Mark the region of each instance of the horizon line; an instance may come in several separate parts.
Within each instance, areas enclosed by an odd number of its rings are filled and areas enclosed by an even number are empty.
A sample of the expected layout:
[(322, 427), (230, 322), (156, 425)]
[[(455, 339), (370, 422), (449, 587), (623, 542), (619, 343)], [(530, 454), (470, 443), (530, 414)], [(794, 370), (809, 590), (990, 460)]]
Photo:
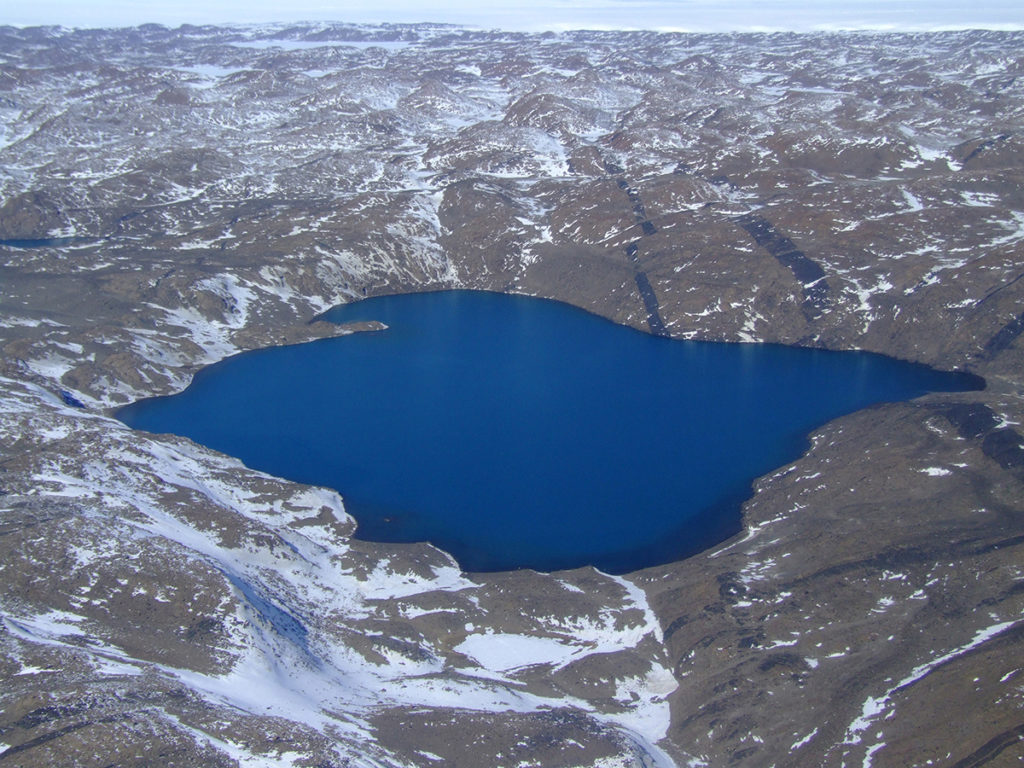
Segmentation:
[(424, 20), (418, 21), (348, 21), (322, 18), (318, 19), (256, 21), (182, 21), (178, 22), (150, 21), (122, 24), (70, 24), (37, 22), (0, 24), (0, 28), (5, 27), (17, 29), (57, 29), (63, 31), (111, 31), (137, 29), (146, 26), (157, 26), (172, 30), (188, 27), (206, 27), (242, 29), (261, 27), (281, 27), (303, 25), (324, 25), (354, 27), (410, 27), (425, 26), (442, 27), (475, 32), (500, 32), (526, 34), (585, 32), (649, 32), (667, 34), (808, 34), (835, 33), (902, 33), (911, 34), (979, 31), (986, 32), (1024, 32), (1024, 22), (971, 22), (939, 24), (904, 24), (879, 22), (858, 24), (822, 23), (799, 27), (786, 25), (754, 24), (743, 26), (716, 25), (694, 26), (663, 25), (658, 26), (602, 24), (580, 25), (564, 22), (526, 26), (511, 26)]

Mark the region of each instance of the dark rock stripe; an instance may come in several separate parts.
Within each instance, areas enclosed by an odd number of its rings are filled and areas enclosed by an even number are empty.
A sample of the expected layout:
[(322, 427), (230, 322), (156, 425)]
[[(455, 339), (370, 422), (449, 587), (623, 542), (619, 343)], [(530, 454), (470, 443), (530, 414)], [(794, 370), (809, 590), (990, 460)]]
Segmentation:
[(749, 213), (736, 218), (737, 223), (752, 237), (759, 246), (770, 253), (779, 263), (788, 268), (803, 287), (802, 311), (808, 320), (813, 320), (820, 316), (830, 305), (830, 290), (825, 273), (820, 265), (806, 256), (791, 239), (783, 235), (768, 220), (757, 214)]
[(667, 337), (669, 335), (660, 314), (658, 301), (646, 273), (638, 271), (635, 275), (635, 282), (644, 304), (647, 315), (647, 322), (651, 333), (657, 336)]
[(36, 738), (21, 744), (10, 747), (2, 753), (0, 753), (0, 761), (4, 761), (9, 759), (21, 752), (29, 750), (91, 725), (94, 723), (90, 722), (83, 722)]
[[(628, 244), (625, 248), (625, 252), (634, 268), (634, 280), (646, 312), (648, 328), (653, 335), (667, 337), (669, 334), (660, 313), (660, 303), (647, 275), (642, 269), (638, 255), (640, 238)], [(657, 233), (657, 229), (647, 216), (640, 194), (620, 175), (625, 172), (622, 168), (609, 161), (605, 160), (603, 164), (605, 169), (609, 174), (621, 177), (616, 180), (617, 187), (626, 193), (632, 207), (634, 216), (641, 229), (641, 238)]]
[[(748, 212), (735, 220), (751, 235), (759, 246), (766, 250), (784, 266), (790, 270), (803, 287), (802, 311), (808, 320), (816, 320), (830, 305), (830, 288), (824, 271), (820, 265), (811, 259), (788, 237), (780, 233), (772, 223), (758, 214)], [(692, 176), (702, 179), (715, 186), (736, 190), (740, 188), (726, 175), (704, 176), (681, 164), (674, 172)]]
[(983, 348), (983, 357), (990, 359), (1006, 349), (1024, 332), (1024, 311), (1005, 325), (991, 338), (986, 343)]
[(982, 442), (982, 450), (984, 454), (998, 463), (1005, 469), (1024, 468), (1024, 438), (1014, 430), (1008, 427), (1004, 427), (994, 431), (986, 436)]
[(18, 754), (35, 748), (92, 725), (103, 725), (129, 719), (130, 715), (120, 714), (99, 719), (95, 721), (88, 720), (74, 724), (40, 736), (20, 744), (12, 746), (0, 754), (0, 762), (13, 758)]
[(999, 144), (1007, 141), (1011, 137), (1007, 134), (1003, 134), (990, 139), (985, 140), (978, 144), (961, 162), (965, 164), (981, 153)]
[(974, 308), (977, 308), (1002, 291), (1012, 286), (1022, 279), (1024, 279), (1024, 273), (1022, 273), (1006, 283), (995, 288), (990, 291), (981, 299), (974, 304)]
[(647, 275), (641, 268), (638, 255), (638, 240), (627, 245), (624, 250), (634, 267), (634, 280), (644, 306), (647, 316), (647, 323), (650, 331), (653, 335), (666, 337), (669, 335), (660, 313), (660, 304)]
[(648, 218), (645, 208), (638, 192), (629, 186), (629, 184), (623, 179), (619, 179), (617, 182), (618, 187), (626, 193), (632, 205), (632, 209), (636, 220), (641, 225), (644, 235), (654, 234), (657, 231), (653, 224)]
[(948, 405), (938, 406), (937, 410), (957, 429), (960, 436), (967, 439), (982, 439), (982, 452), (1005, 469), (1024, 468), (1024, 437), (1011, 427), (999, 427), (1000, 421), (989, 407), (981, 403), (955, 403)]
[(947, 405), (937, 406), (936, 409), (957, 429), (959, 436), (968, 439), (976, 439), (995, 429), (1000, 424), (993, 411), (987, 406), (981, 403), (955, 403)]
[[(784, 266), (790, 270), (803, 287), (803, 300), (801, 309), (808, 320), (817, 319), (830, 305), (830, 288), (824, 271), (819, 264), (805, 255), (791, 239), (780, 233), (771, 222), (756, 213), (747, 213), (736, 219), (740, 226), (751, 235), (759, 246), (766, 250)], [(724, 187), (734, 190), (740, 189), (727, 175), (706, 176), (696, 172), (681, 163), (674, 172), (702, 179), (717, 187)]]
[(951, 768), (978, 768), (992, 762), (1006, 749), (1024, 740), (1024, 723), (1016, 727), (1003, 732), (988, 741), (979, 749), (954, 764)]
[(940, 558), (957, 557), (963, 559), (983, 557), (991, 552), (1024, 545), (1024, 534), (1010, 537), (996, 540), (985, 538), (975, 538), (956, 541), (940, 542), (927, 546), (914, 545), (894, 547), (869, 558), (849, 561), (828, 566), (822, 569), (779, 584), (778, 591), (805, 588), (816, 581), (843, 576), (850, 573), (877, 573), (887, 570), (892, 571), (944, 561)]

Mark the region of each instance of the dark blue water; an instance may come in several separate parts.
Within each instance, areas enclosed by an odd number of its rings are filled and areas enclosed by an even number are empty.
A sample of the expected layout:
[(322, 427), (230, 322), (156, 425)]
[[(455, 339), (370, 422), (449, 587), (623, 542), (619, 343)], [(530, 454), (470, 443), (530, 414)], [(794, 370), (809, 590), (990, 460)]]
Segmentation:
[(94, 241), (94, 238), (74, 237), (60, 237), (58, 238), (26, 239), (13, 238), (15, 239), (0, 239), (0, 246), (5, 246), (20, 249), (26, 249), (56, 247), (64, 247), (77, 244)]
[(613, 574), (671, 561), (709, 547), (740, 530), (739, 508), (753, 479), (799, 456), (809, 431), (831, 419), (876, 402), (909, 399), (928, 391), (970, 388), (977, 380), (865, 353), (841, 353), (765, 345), (739, 345), (673, 341), (638, 332), (556, 302), (490, 293), (456, 291), (374, 298), (330, 311), (331, 321), (381, 320), (390, 329), (240, 355), (201, 371), (184, 394), (129, 405), (118, 416), (134, 428), (185, 435), (278, 476), (339, 489), (359, 524), (358, 537), (376, 541), (430, 541), (452, 553), (467, 571), (529, 567), (546, 570), (592, 564)]

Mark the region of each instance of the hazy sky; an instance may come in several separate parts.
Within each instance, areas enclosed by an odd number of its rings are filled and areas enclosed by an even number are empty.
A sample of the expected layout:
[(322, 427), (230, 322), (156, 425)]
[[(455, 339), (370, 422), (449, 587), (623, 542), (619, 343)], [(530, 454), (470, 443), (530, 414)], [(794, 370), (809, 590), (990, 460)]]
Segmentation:
[(522, 30), (581, 28), (631, 28), (696, 30), (862, 28), (920, 29), (977, 27), (1024, 29), (1024, 0), (733, 0), (523, 0), (463, 0), (415, 2), (411, 0), (289, 0), (175, 0), (171, 3), (135, 0), (0, 0), (0, 23), (21, 25), (58, 24), (69, 26), (127, 26), (150, 22), (165, 24), (321, 20), (360, 22), (390, 21), (395, 22), (433, 21)]

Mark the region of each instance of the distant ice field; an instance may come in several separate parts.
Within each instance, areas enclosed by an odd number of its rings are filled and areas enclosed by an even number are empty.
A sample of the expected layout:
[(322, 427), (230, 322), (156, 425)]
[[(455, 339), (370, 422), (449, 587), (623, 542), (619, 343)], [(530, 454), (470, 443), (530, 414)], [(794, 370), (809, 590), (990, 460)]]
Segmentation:
[(710, 32), (749, 30), (802, 31), (844, 29), (877, 29), (881, 30), (1024, 29), (1024, 11), (1020, 3), (1003, 0), (969, 3), (916, 0), (851, 0), (847, 2), (774, 0), (732, 2), (728, 0), (604, 0), (599, 2), (572, 0), (482, 3), (459, 0), (448, 3), (415, 3), (410, 0), (388, 0), (372, 3), (344, 3), (307, 0), (285, 4), (256, 0), (193, 0), (158, 4), (129, 0), (83, 3), (72, 0), (43, 0), (29, 4), (8, 3), (3, 23), (22, 25), (55, 24), (73, 27), (129, 26), (147, 23), (210, 23), (225, 24), (312, 21), (331, 21), (357, 23), (400, 23), (435, 22), (490, 28), (533, 31), (573, 29), (653, 29)]

